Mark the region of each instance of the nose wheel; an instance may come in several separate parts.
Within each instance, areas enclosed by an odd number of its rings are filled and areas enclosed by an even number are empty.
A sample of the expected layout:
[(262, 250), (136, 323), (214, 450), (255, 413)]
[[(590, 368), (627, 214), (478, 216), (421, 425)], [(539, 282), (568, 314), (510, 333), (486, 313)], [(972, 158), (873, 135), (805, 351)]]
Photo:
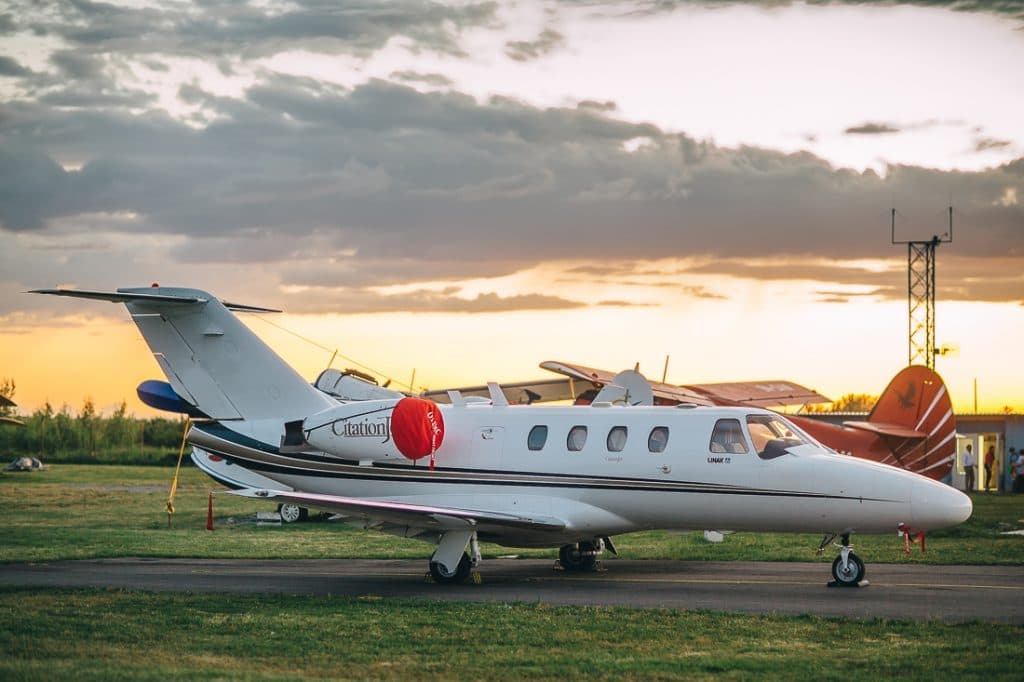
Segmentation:
[(858, 556), (852, 552), (848, 535), (843, 535), (840, 555), (833, 561), (832, 570), (833, 582), (829, 583), (829, 587), (859, 587), (869, 584), (864, 579), (866, 571), (864, 562)]

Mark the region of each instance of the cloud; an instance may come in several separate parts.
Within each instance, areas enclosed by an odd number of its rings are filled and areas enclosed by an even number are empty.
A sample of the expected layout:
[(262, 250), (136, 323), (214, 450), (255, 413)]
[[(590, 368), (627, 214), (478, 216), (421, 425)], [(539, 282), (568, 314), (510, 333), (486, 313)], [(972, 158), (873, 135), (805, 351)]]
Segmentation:
[(22, 65), (17, 61), (11, 57), (0, 55), (0, 76), (15, 77), (30, 76), (33, 72)]
[(407, 83), (422, 83), (434, 87), (447, 87), (454, 84), (452, 80), (442, 74), (434, 73), (423, 73), (407, 70), (395, 71), (390, 74), (390, 79)]
[(550, 54), (560, 47), (564, 46), (566, 41), (563, 35), (556, 30), (548, 28), (543, 30), (535, 41), (509, 41), (505, 47), (505, 54), (513, 60), (522, 62), (535, 60)]
[(289, 313), (313, 313), (362, 314), (400, 312), (439, 313), (499, 313), (521, 311), (561, 310), (585, 307), (585, 303), (543, 294), (526, 294), (503, 297), (495, 293), (482, 293), (473, 298), (459, 297), (450, 289), (442, 291), (418, 290), (401, 294), (383, 294), (367, 289), (337, 289), (333, 290), (309, 290), (286, 300)]
[(1013, 143), (1007, 140), (1002, 140), (991, 138), (979, 138), (975, 140), (974, 151), (979, 152), (996, 149), (1001, 149), (1009, 146)]
[(36, 32), (57, 36), (83, 54), (158, 55), (192, 57), (200, 56), (219, 57), (244, 56), (248, 58), (268, 56), (295, 46), (339, 53), (367, 54), (400, 35), (419, 48), (451, 54), (462, 54), (458, 35), (467, 28), (494, 23), (496, 7), (492, 2), (469, 3), (452, 6), (436, 2), (407, 0), (385, 3), (355, 0), (343, 3), (326, 3), (315, 0), (298, 0), (269, 7), (242, 4), (228, 0), (212, 0), (196, 7), (186, 4), (132, 7), (78, 0), (71, 3), (60, 3), (47, 10), (30, 2), (16, 3), (16, 15)]
[(578, 108), (585, 109), (589, 109), (598, 112), (612, 112), (616, 111), (618, 107), (616, 103), (610, 100), (601, 102), (593, 100), (583, 100), (578, 103)]
[(887, 123), (867, 122), (862, 124), (845, 129), (845, 134), (858, 134), (871, 135), (897, 133), (901, 130)]
[[(983, 13), (1024, 19), (1024, 4), (1019, 0), (1002, 0), (995, 2), (980, 2), (976, 0), (907, 0), (893, 0), (890, 5), (899, 5), (942, 8), (954, 11)], [(688, 7), (694, 4), (693, 0), (635, 0), (630, 4), (624, 5), (615, 1), (606, 3), (610, 9), (616, 9), (620, 12), (642, 14), (654, 14), (676, 10), (681, 7)], [(800, 3), (795, 0), (723, 0), (713, 5), (760, 5), (770, 9), (793, 6)], [(871, 6), (878, 5), (874, 0), (814, 0), (811, 5), (838, 5)]]
[[(63, 69), (77, 69), (93, 78), (81, 93), (72, 88), (0, 101), (0, 235), (51, 232), (58, 223), (68, 232), (68, 275), (52, 279), (77, 280), (74, 240), (97, 229), (81, 216), (133, 216), (106, 226), (112, 234), (174, 237), (162, 255), (187, 267), (250, 266), (262, 273), (267, 286), (362, 286), (442, 281), (507, 274), (553, 261), (582, 262), (575, 275), (613, 278), (645, 261), (673, 258), (708, 262), (707, 271), (767, 280), (787, 273), (757, 263), (892, 258), (886, 210), (895, 198), (908, 237), (946, 229), (939, 211), (955, 187), (955, 204), (970, 225), (949, 249), (986, 275), (953, 295), (1018, 301), (1020, 294), (990, 279), (1000, 273), (1024, 271), (1020, 229), (1024, 221), (1024, 159), (975, 173), (893, 165), (885, 175), (839, 169), (808, 153), (786, 153), (753, 147), (726, 148), (648, 124), (619, 120), (608, 106), (535, 107), (504, 96), (481, 100), (458, 92), (421, 92), (404, 84), (374, 80), (350, 89), (310, 79), (264, 73), (237, 97), (221, 96), (192, 84), (180, 95), (209, 114), (207, 123), (176, 119), (147, 107), (146, 99), (126, 87), (112, 88), (104, 60), (60, 60)], [(819, 281), (885, 286), (872, 271), (821, 269)], [(626, 144), (639, 138), (646, 141), (631, 152)], [(142, 248), (131, 258), (150, 258)], [(477, 307), (500, 304), (484, 298)]]

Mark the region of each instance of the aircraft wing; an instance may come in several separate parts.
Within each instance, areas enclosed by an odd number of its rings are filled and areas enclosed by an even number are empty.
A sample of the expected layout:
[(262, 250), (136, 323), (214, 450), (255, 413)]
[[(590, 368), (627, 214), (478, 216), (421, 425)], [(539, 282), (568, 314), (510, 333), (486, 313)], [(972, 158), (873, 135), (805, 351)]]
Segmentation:
[(707, 397), (717, 404), (749, 405), (761, 407), (771, 407), (833, 402), (830, 399), (812, 390), (793, 382), (782, 380), (770, 380), (703, 384), (692, 384), (685, 387)]
[[(602, 387), (613, 383), (617, 373), (585, 366), (554, 361), (545, 361), (539, 365), (544, 369), (567, 376), (577, 381), (588, 381), (596, 387)], [(654, 398), (662, 403), (686, 403), (700, 405), (710, 405), (714, 404), (712, 400), (694, 391), (692, 387), (678, 386), (660, 382), (649, 381)]]
[[(567, 400), (572, 400), (576, 397), (572, 379), (552, 379), (548, 380), (527, 381), (508, 384), (501, 384), (501, 388), (510, 405)], [(490, 398), (489, 390), (486, 385), (451, 389), (460, 392), (463, 397), (472, 396)], [(439, 403), (449, 403), (448, 389), (423, 392), (420, 397), (428, 398)]]
[(9, 417), (0, 417), (0, 424), (5, 424), (3, 423), (10, 424), (20, 426), (25, 426), (24, 422), (15, 418)]
[(228, 492), (232, 494), (257, 499), (272, 499), (277, 501), (354, 517), (422, 528), (433, 528), (439, 530), (449, 530), (483, 526), (557, 532), (563, 530), (566, 524), (562, 521), (554, 518), (519, 515), (499, 512), (425, 505), (396, 501), (374, 500), (292, 491), (247, 488)]

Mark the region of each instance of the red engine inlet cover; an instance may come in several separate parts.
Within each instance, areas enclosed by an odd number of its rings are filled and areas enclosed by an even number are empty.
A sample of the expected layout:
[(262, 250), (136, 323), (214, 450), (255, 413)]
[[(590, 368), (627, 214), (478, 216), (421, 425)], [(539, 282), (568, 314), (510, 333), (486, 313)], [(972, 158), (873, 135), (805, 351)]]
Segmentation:
[(437, 404), (430, 400), (413, 397), (405, 397), (398, 401), (392, 412), (391, 433), (398, 450), (406, 457), (413, 460), (429, 455), (433, 455), (441, 445), (444, 434), (444, 424), (441, 412)]

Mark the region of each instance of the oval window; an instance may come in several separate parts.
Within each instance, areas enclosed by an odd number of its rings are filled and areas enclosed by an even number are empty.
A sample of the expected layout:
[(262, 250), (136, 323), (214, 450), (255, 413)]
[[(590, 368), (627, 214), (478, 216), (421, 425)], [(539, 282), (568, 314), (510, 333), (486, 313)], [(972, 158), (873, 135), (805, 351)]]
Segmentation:
[(532, 428), (528, 436), (528, 449), (532, 451), (537, 451), (542, 450), (545, 444), (548, 433), (548, 427), (544, 425), (537, 425)]
[(567, 438), (567, 447), (569, 451), (581, 451), (585, 445), (587, 437), (587, 426), (578, 425), (571, 428)]
[(608, 451), (613, 452), (620, 452), (624, 449), (627, 439), (627, 427), (623, 426), (616, 426), (611, 429), (607, 437), (607, 441), (606, 442)]
[(649, 436), (648, 443), (649, 452), (654, 453), (660, 453), (666, 450), (669, 434), (668, 427), (658, 426), (653, 428)]

